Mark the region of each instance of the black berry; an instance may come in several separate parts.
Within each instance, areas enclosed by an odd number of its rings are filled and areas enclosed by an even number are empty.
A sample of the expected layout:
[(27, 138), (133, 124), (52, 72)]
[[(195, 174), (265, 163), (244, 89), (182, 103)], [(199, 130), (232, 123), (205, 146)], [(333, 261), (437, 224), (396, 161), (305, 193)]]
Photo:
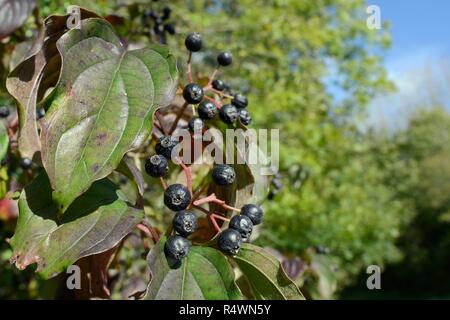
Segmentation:
[(202, 39), (200, 34), (198, 33), (191, 33), (186, 37), (185, 42), (186, 47), (189, 51), (194, 52), (200, 51), (202, 47)]
[(190, 235), (196, 231), (198, 225), (198, 221), (197, 217), (194, 213), (187, 211), (180, 211), (175, 214), (173, 221), (173, 226), (176, 232), (181, 235), (181, 236), (186, 237)]
[(280, 190), (274, 189), (270, 191), (268, 195), (268, 199), (271, 200), (273, 200), (275, 196), (280, 192), (278, 191)]
[(167, 207), (173, 211), (181, 211), (186, 209), (189, 205), (191, 201), (191, 196), (189, 191), (184, 185), (178, 184), (175, 184), (168, 186), (164, 193), (164, 202)]
[(277, 190), (281, 190), (283, 186), (282, 179), (277, 177), (273, 179), (271, 183), (272, 183), (273, 187)]
[(242, 244), (242, 239), (241, 234), (237, 231), (233, 229), (225, 229), (219, 236), (218, 241), (218, 245), (219, 249), (223, 251), (224, 253), (232, 255), (236, 255), (238, 252)]
[(170, 24), (165, 24), (164, 26), (164, 30), (168, 32), (169, 34), (174, 35), (176, 31), (174, 25)]
[(248, 106), (248, 101), (247, 97), (241, 94), (235, 94), (232, 100), (232, 104), (236, 106), (238, 108), (244, 108)]
[(250, 124), (252, 120), (252, 118), (250, 114), (246, 108), (239, 110), (239, 118), (241, 123), (246, 126)]
[(316, 251), (318, 254), (322, 254), (324, 255), (329, 254), (329, 248), (319, 245), (318, 245), (314, 247)]
[(221, 120), (227, 124), (231, 124), (235, 123), (238, 117), (238, 113), (237, 109), (234, 105), (228, 104), (227, 105), (223, 105), (220, 110), (219, 113)]
[(173, 259), (178, 261), (181, 260), (188, 255), (191, 245), (190, 241), (185, 238), (175, 235), (177, 236), (170, 236), (167, 240), (165, 244), (165, 250), (166, 256)]
[(218, 91), (223, 91), (226, 87), (225, 83), (222, 80), (216, 79), (214, 81), (213, 79), (212, 86), (213, 88)]
[(262, 208), (256, 205), (252, 204), (247, 204), (241, 208), (241, 215), (248, 216), (253, 223), (253, 225), (257, 225), (261, 223), (262, 221), (263, 216), (263, 212)]
[(241, 234), (242, 240), (247, 243), (250, 239), (251, 234), (253, 229), (253, 224), (250, 218), (246, 216), (242, 215), (236, 215), (231, 219), (228, 227), (237, 231)]
[(169, 7), (164, 7), (162, 13), (162, 19), (165, 20), (169, 19), (172, 11)]
[(27, 158), (22, 158), (20, 161), (20, 165), (22, 169), (27, 170), (31, 169), (32, 165), (33, 164), (31, 159)]
[(36, 113), (36, 117), (38, 120), (44, 117), (46, 112), (45, 113), (45, 109), (43, 108), (39, 108)]
[(212, 178), (214, 182), (218, 185), (223, 186), (232, 185), (235, 179), (235, 171), (231, 166), (223, 164), (217, 164), (213, 169), (212, 174)]
[(158, 154), (152, 156), (146, 160), (145, 165), (145, 170), (147, 174), (155, 178), (164, 176), (167, 173), (168, 169), (168, 160), (163, 156)]
[(184, 88), (183, 92), (183, 96), (186, 102), (190, 104), (197, 104), (201, 102), (203, 98), (204, 95), (203, 88), (199, 85), (195, 83), (190, 83)]
[(162, 137), (161, 137), (159, 142), (156, 144), (155, 149), (156, 153), (162, 155), (167, 159), (171, 159), (172, 151), (179, 142), (174, 137), (170, 136), (164, 136)]
[(9, 107), (5, 106), (1, 106), (0, 109), (0, 118), (7, 118), (9, 116), (10, 112)]
[(232, 62), (232, 54), (228, 52), (223, 52), (219, 54), (217, 58), (217, 61), (220, 66), (229, 66)]
[(189, 122), (188, 124), (189, 130), (193, 133), (201, 133), (204, 127), (204, 123), (203, 120), (197, 117), (192, 117)]
[(216, 115), (218, 111), (217, 107), (212, 102), (208, 101), (203, 101), (198, 107), (198, 109), (197, 109), (199, 117), (204, 120), (209, 120), (213, 119)]

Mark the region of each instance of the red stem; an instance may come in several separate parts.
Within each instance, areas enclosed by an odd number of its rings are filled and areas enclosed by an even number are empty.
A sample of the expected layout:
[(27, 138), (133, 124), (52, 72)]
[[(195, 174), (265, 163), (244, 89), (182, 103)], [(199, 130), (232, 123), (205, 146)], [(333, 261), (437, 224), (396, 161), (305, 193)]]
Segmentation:
[(211, 97), (205, 95), (204, 98), (211, 101), (212, 102), (220, 109), (222, 106), (222, 104), (218, 101)]
[(214, 218), (215, 218), (219, 219), (223, 221), (228, 221), (229, 223), (230, 219), (227, 218), (217, 214), (213, 213), (210, 215)]
[(137, 228), (143, 232), (156, 243), (159, 241), (159, 236), (155, 230), (149, 225), (145, 222), (144, 221), (137, 225)]
[(192, 73), (191, 64), (192, 52), (189, 52), (189, 55), (187, 63), (187, 72), (189, 83), (192, 83), (193, 82), (193, 78)]
[(159, 177), (160, 183), (164, 190), (165, 190), (167, 189), (167, 185), (163, 177), (160, 177), (160, 179)]
[(193, 202), (194, 206), (199, 206), (203, 204), (210, 203), (212, 202), (218, 204), (224, 208), (228, 210), (237, 211), (235, 212), (240, 212), (241, 210), (237, 208), (227, 205), (225, 201), (217, 198), (215, 194), (214, 193), (204, 198), (197, 200)]
[(191, 197), (193, 196), (192, 185), (192, 175), (191, 168), (186, 166), (182, 160), (177, 157), (177, 160), (182, 168), (184, 172), (186, 177), (188, 190), (190, 191)]
[(226, 98), (233, 99), (234, 97), (225, 93), (221, 91), (219, 91), (211, 87), (205, 87), (204, 90), (206, 92), (212, 92), (217, 94), (221, 96)]
[(204, 198), (194, 201), (193, 205), (198, 206), (208, 203), (213, 202), (218, 203), (218, 201), (219, 201), (214, 193)]
[(155, 115), (159, 123), (161, 132), (165, 135), (167, 135), (167, 130), (165, 129), (164, 122), (159, 113), (160, 112), (156, 112)]
[(176, 118), (172, 125), (172, 126), (168, 133), (170, 135), (174, 132), (177, 127), (178, 123), (180, 119), (184, 113), (189, 103), (185, 102), (182, 107), (178, 113)]
[(221, 232), (221, 229), (217, 223), (215, 219), (212, 215), (210, 215), (208, 216), (214, 227), (218, 234), (219, 233)]
[(216, 68), (211, 75), (209, 79), (208, 85), (207, 85), (208, 87), (211, 86), (212, 83), (218, 71), (219, 67), (216, 67)]

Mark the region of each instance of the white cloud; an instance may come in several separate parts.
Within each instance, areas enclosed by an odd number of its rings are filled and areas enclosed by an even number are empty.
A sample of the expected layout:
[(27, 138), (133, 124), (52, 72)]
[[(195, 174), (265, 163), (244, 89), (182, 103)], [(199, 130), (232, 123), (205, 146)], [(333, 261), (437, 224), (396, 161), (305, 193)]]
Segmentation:
[(393, 130), (400, 128), (406, 124), (408, 118), (414, 110), (420, 107), (443, 106), (450, 109), (450, 56), (445, 54), (437, 48), (428, 47), (412, 52), (405, 53), (395, 59), (387, 60), (386, 67), (390, 79), (395, 83), (397, 90), (395, 93), (383, 96), (376, 97), (369, 107), (369, 116), (368, 125), (378, 127), (384, 127), (388, 129)]

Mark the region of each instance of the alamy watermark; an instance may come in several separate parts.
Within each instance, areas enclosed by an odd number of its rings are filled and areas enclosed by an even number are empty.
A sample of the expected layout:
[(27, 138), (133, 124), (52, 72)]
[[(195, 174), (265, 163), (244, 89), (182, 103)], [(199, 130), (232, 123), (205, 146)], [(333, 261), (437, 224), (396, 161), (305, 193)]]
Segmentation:
[(371, 265), (367, 267), (366, 272), (367, 274), (371, 274), (368, 278), (366, 282), (366, 285), (369, 290), (373, 290), (375, 289), (380, 290), (381, 288), (381, 269), (379, 266), (375, 265)]
[(380, 30), (382, 26), (381, 21), (381, 10), (379, 6), (377, 5), (371, 5), (366, 8), (366, 12), (368, 16), (369, 15), (366, 21), (367, 28), (370, 30)]
[(80, 29), (81, 27), (81, 12), (80, 7), (76, 6), (69, 6), (67, 9), (67, 13), (69, 16), (66, 23), (68, 29)]
[(80, 290), (81, 288), (81, 270), (79, 266), (75, 265), (70, 265), (67, 269), (66, 273), (69, 274), (66, 281), (66, 286), (69, 290), (73, 290), (75, 289)]

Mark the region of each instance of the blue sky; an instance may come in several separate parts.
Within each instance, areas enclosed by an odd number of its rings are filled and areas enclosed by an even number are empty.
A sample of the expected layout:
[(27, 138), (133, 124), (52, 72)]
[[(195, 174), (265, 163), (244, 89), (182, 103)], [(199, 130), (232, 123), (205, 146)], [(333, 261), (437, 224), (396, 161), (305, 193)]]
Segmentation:
[(369, 0), (368, 4), (378, 5), (381, 10), (381, 19), (390, 21), (393, 44), (385, 56), (385, 65), (390, 78), (395, 82), (398, 89), (397, 94), (386, 96), (381, 96), (374, 100), (370, 108), (371, 123), (392, 128), (404, 125), (404, 119), (413, 109), (421, 104), (442, 104), (450, 110), (450, 0)]

